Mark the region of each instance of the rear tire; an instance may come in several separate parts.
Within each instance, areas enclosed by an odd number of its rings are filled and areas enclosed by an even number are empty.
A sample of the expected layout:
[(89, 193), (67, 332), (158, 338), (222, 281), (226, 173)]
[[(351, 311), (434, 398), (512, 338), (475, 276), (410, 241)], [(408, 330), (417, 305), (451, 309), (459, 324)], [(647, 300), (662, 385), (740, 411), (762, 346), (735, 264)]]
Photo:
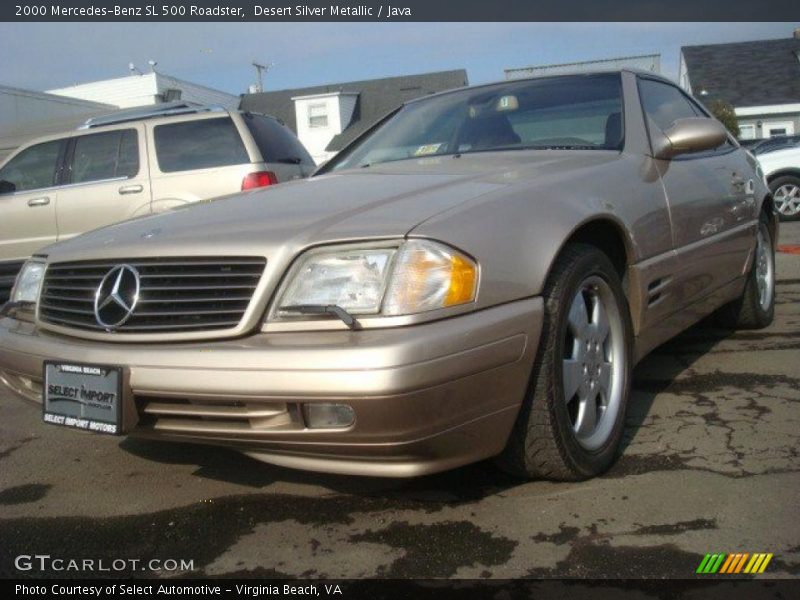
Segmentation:
[(736, 329), (758, 329), (766, 327), (771, 324), (774, 318), (775, 284), (775, 248), (770, 229), (767, 216), (762, 214), (759, 224), (752, 266), (742, 296), (723, 308), (720, 315), (724, 326)]
[(539, 350), (533, 366), (529, 391), (506, 448), (498, 460), (500, 467), (517, 477), (572, 481), (583, 480), (604, 472), (615, 459), (621, 439), (630, 388), (632, 365), (632, 331), (628, 306), (619, 276), (609, 258), (594, 245), (572, 244), (565, 248), (555, 262), (543, 292), (544, 314)]
[(789, 175), (785, 175), (775, 179), (769, 184), (769, 188), (773, 195), (773, 200), (778, 217), (783, 221), (793, 221), (800, 220), (800, 177)]

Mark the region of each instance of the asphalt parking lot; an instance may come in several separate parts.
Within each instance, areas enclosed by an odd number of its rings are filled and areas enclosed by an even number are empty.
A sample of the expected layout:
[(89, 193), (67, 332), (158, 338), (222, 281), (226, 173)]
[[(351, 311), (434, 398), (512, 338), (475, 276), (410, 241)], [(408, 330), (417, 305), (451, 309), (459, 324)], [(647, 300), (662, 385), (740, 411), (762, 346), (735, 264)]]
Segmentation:
[[(797, 517), (800, 488), (800, 366), (800, 254), (779, 253), (776, 322), (765, 331), (731, 333), (700, 324), (656, 351), (638, 366), (622, 456), (611, 471), (599, 479), (578, 484), (520, 483), (498, 473), (490, 464), (480, 464), (439, 475), (407, 481), (325, 476), (272, 467), (222, 449), (118, 439), (43, 425), (36, 407), (9, 396), (0, 399), (0, 576), (75, 576), (80, 574), (15, 570), (14, 557), (25, 553), (67, 558), (190, 559), (197, 575), (324, 577), (413, 577), (504, 578), (530, 576), (691, 577), (706, 552), (774, 552), (765, 576), (800, 576), (800, 522)], [(783, 225), (780, 243), (800, 247), (800, 225)]]

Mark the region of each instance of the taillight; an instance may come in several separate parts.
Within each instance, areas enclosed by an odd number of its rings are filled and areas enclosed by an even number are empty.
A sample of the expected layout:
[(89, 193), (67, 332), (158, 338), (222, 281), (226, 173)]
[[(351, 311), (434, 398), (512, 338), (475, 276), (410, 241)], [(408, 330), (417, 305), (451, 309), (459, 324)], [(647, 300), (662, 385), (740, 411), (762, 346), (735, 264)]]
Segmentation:
[(256, 188), (264, 187), (278, 183), (276, 175), (272, 172), (268, 171), (261, 171), (247, 174), (242, 181), (241, 190), (243, 191)]

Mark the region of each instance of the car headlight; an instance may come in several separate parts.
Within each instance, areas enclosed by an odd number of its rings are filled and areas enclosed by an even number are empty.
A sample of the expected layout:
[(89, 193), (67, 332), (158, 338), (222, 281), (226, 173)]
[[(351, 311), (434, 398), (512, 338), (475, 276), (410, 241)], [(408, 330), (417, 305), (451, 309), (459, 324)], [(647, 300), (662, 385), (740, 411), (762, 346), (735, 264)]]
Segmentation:
[(10, 302), (14, 302), (35, 304), (37, 302), (45, 270), (45, 264), (37, 260), (30, 260), (25, 263), (18, 274), (10, 296)]
[(288, 275), (287, 283), (277, 305), (277, 315), (282, 318), (297, 316), (300, 308), (310, 306), (336, 306), (354, 315), (375, 315), (396, 316), (413, 314), (463, 304), (474, 300), (477, 288), (478, 268), (473, 260), (455, 249), (440, 243), (421, 239), (413, 239), (395, 245), (364, 247), (326, 247), (312, 250), (303, 255)]
[(459, 252), (442, 244), (424, 240), (412, 240), (404, 244), (399, 250), (391, 280), (384, 302), (383, 315), (405, 315), (463, 304), (474, 300), (477, 287), (478, 268), (474, 261)]

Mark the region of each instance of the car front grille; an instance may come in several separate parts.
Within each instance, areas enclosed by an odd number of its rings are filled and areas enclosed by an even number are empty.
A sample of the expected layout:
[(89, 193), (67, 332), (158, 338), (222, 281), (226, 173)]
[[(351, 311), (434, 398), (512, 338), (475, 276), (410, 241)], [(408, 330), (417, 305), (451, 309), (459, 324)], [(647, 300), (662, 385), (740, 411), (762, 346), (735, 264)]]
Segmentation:
[(99, 323), (95, 314), (95, 296), (105, 276), (117, 266), (126, 265), (133, 267), (139, 274), (139, 291), (138, 300), (129, 318), (113, 330), (122, 333), (144, 333), (189, 332), (235, 328), (241, 321), (264, 271), (266, 260), (259, 257), (215, 258), (120, 259), (111, 261), (87, 261), (49, 264), (45, 275), (39, 304), (39, 320), (50, 324), (91, 331), (104, 331), (108, 329)]

